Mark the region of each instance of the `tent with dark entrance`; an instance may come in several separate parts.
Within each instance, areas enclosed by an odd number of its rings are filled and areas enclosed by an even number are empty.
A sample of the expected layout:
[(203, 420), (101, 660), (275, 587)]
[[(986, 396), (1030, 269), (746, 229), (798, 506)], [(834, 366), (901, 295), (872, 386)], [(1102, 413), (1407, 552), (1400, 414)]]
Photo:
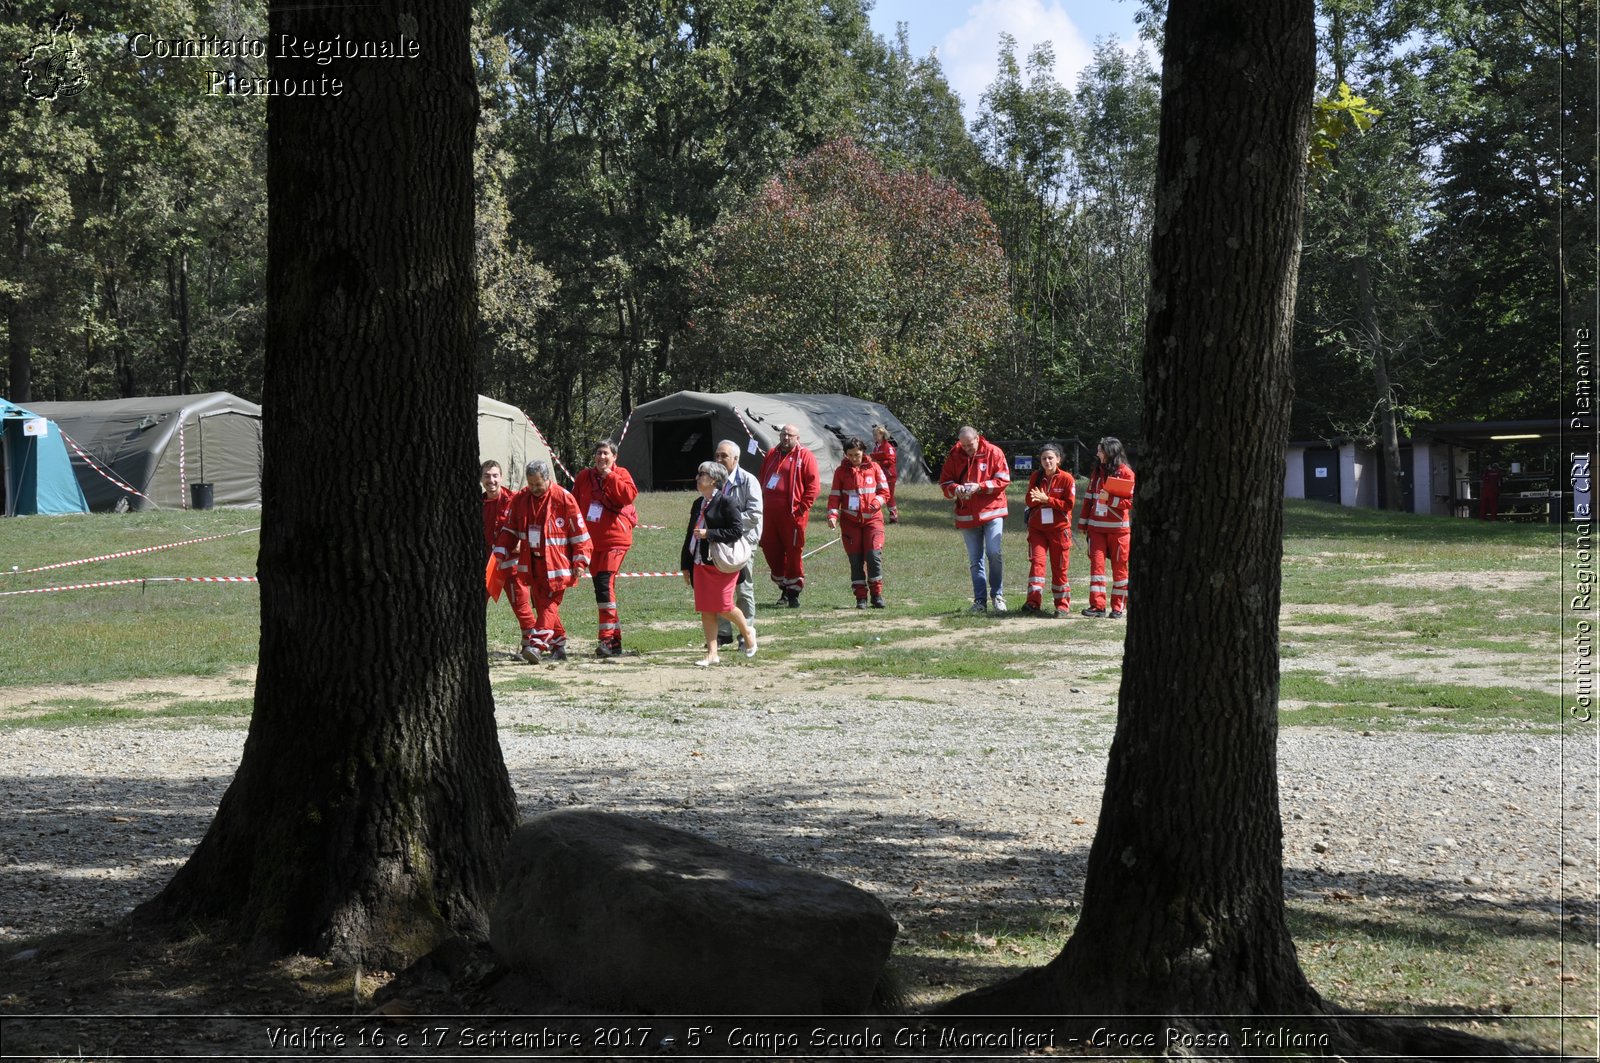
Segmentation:
[(160, 396), (98, 401), (34, 403), (31, 408), (57, 422), (75, 446), (72, 455), (73, 468), (90, 508), (98, 512), (120, 509), (182, 509), (195, 505), (259, 506), (261, 502), (261, 406), (225, 392)]
[(0, 399), (0, 443), (4, 474), (0, 482), (0, 509), (6, 516), (67, 514), (88, 512), (88, 505), (74, 475), (60, 427), (37, 412)]
[(871, 424), (885, 425), (898, 449), (899, 482), (930, 483), (919, 442), (884, 404), (844, 395), (725, 393), (705, 393), (682, 391), (639, 406), (632, 412), (619, 447), (618, 462), (630, 471), (641, 490), (674, 490), (691, 488), (698, 464), (711, 458), (718, 440), (731, 439), (742, 445), (741, 465), (752, 472), (758, 472), (762, 456), (750, 447), (752, 440), (762, 453), (777, 445), (781, 426), (793, 423), (799, 428), (803, 444), (816, 454), (825, 486), (834, 468), (843, 461), (843, 439), (857, 435), (872, 447)]

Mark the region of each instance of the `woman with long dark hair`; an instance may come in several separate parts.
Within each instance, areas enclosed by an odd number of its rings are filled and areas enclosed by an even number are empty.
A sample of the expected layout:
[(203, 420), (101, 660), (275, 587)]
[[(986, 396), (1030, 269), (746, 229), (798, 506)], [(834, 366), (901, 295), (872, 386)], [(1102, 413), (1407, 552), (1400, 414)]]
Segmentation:
[[(1128, 565), (1134, 474), (1120, 440), (1109, 436), (1099, 442), (1079, 523), (1088, 540), (1090, 568), (1089, 606), (1083, 612), (1084, 616), (1122, 619), (1126, 613), (1128, 590)], [(1108, 603), (1106, 567), (1109, 558), (1111, 570), (1111, 583)]]

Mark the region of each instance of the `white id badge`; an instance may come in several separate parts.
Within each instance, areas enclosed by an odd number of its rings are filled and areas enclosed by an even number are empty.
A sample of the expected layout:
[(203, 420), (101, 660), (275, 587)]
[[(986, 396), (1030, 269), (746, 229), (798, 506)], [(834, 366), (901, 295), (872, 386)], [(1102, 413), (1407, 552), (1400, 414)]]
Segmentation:
[(779, 474), (775, 473), (769, 477), (766, 486), (767, 489), (773, 490), (777, 489), (779, 481)]
[(858, 496), (850, 496), (848, 499), (848, 508), (853, 511), (860, 509), (860, 501)]
[(1052, 507), (1044, 507), (1040, 510), (1041, 518), (1041, 523), (1046, 524), (1050, 524), (1054, 522), (1054, 516)]
[(535, 548), (539, 547), (541, 540), (541, 531), (530, 529), (528, 532), (528, 542), (531, 547)]
[(598, 521), (602, 515), (603, 507), (599, 502), (592, 502), (588, 509), (586, 519), (591, 522)]

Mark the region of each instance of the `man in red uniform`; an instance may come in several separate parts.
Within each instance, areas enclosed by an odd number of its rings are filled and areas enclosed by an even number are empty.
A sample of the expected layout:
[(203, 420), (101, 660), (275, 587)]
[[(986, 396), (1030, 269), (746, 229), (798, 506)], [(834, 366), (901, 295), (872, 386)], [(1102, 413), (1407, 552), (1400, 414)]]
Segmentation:
[(828, 523), (830, 528), (839, 528), (851, 571), (852, 587), (858, 609), (867, 607), (869, 593), (872, 608), (883, 608), (881, 553), (884, 541), (883, 509), (887, 494), (887, 478), (883, 470), (865, 456), (865, 442), (857, 437), (851, 437), (844, 442), (844, 460), (835, 471), (828, 500)]
[(631, 474), (616, 463), (616, 447), (610, 439), (603, 439), (595, 447), (591, 466), (580, 471), (575, 480), (573, 492), (593, 541), (593, 560), (590, 567), (598, 610), (598, 645), (595, 656), (603, 658), (621, 656), (622, 640), (616, 597), (616, 576), (632, 543), (632, 532), (639, 522), (633, 502), (638, 492)]
[(1075, 502), (1075, 481), (1072, 474), (1062, 468), (1062, 450), (1054, 444), (1045, 444), (1038, 456), (1039, 464), (1030, 477), (1026, 498), (1026, 514), (1030, 567), (1027, 599), (1021, 611), (1026, 614), (1041, 613), (1047, 564), (1049, 569), (1055, 618), (1070, 617), (1070, 586), (1068, 574), (1072, 541), (1071, 527)]
[(532, 608), (525, 602), (518, 614), (523, 636), (521, 654), (530, 664), (538, 664), (543, 654), (555, 660), (566, 660), (566, 633), (558, 611), (565, 590), (574, 585), (590, 560), (591, 540), (574, 496), (554, 482), (548, 463), (538, 460), (527, 463), (525, 487), (514, 496), (505, 522), (498, 533), (494, 549), (503, 570), (514, 569), (516, 580), (527, 586)]
[(887, 481), (886, 509), (888, 523), (898, 523), (898, 514), (894, 494), (897, 482), (898, 466), (896, 447), (886, 427), (880, 424), (873, 424), (871, 428), (875, 443), (870, 455), (871, 460), (883, 470)]
[(1010, 482), (1009, 462), (1001, 449), (983, 438), (973, 426), (963, 426), (958, 433), (958, 442), (950, 451), (941, 470), (940, 481), (944, 497), (955, 500), (955, 525), (962, 531), (968, 552), (974, 602), (969, 612), (985, 613), (991, 600), (996, 613), (1006, 613), (1001, 545), (1004, 518), (1008, 512), (1005, 494)]
[[(503, 485), (501, 465), (492, 459), (484, 462), (481, 468), (481, 484), (483, 492), (483, 509), (482, 516), (486, 547), (485, 561), (493, 550), (497, 534), (506, 521), (514, 493)], [(505, 584), (508, 600), (514, 613), (520, 617), (527, 606), (527, 590), (519, 581), (512, 579)]]
[[(1090, 585), (1089, 604), (1082, 615), (1124, 619), (1128, 594), (1128, 565), (1134, 473), (1128, 464), (1122, 444), (1116, 437), (1105, 437), (1099, 442), (1096, 463), (1092, 469), (1079, 523), (1088, 540), (1090, 556)], [(1109, 557), (1112, 575), (1108, 614), (1106, 564)]]
[(820, 480), (816, 458), (809, 449), (800, 445), (800, 434), (796, 425), (783, 425), (780, 430), (780, 443), (764, 459), (759, 477), (763, 495), (763, 525), (761, 545), (771, 578), (780, 588), (778, 605), (797, 609), (804, 582), (803, 556), (810, 510), (820, 493)]

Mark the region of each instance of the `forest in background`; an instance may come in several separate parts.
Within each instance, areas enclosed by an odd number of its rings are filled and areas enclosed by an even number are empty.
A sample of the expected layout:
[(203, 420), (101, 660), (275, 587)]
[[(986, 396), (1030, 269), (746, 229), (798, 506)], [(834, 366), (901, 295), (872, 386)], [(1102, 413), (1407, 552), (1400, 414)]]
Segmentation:
[[(1062, 85), (1048, 46), (1025, 54), (1000, 37), (998, 73), (968, 124), (936, 61), (871, 31), (862, 0), (480, 0), (473, 32), (481, 101), (476, 157), (480, 391), (523, 407), (564, 455), (619, 429), (631, 407), (679, 389), (844, 392), (882, 401), (934, 449), (970, 421), (995, 438), (1140, 436), (1140, 381), (1160, 78), (1145, 55), (1104, 41), (1074, 86)], [(1295, 336), (1295, 437), (1380, 436), (1386, 422), (1555, 416), (1563, 321), (1591, 295), (1595, 275), (1594, 0), (1326, 0), (1319, 4), (1319, 95), (1336, 102), (1347, 83), (1371, 125), (1335, 138), (1310, 181)], [(19, 402), (226, 390), (259, 400), (265, 351), (266, 185), (265, 98), (205, 92), (213, 71), (268, 77), (264, 58), (161, 58), (130, 39), (266, 38), (265, 4), (232, 0), (78, 4), (66, 18), (49, 4), (9, 0), (0, 5), (0, 51), (14, 76), (0, 77), (0, 394)], [(1159, 0), (1146, 0), (1140, 19), (1153, 42), (1159, 35)]]

